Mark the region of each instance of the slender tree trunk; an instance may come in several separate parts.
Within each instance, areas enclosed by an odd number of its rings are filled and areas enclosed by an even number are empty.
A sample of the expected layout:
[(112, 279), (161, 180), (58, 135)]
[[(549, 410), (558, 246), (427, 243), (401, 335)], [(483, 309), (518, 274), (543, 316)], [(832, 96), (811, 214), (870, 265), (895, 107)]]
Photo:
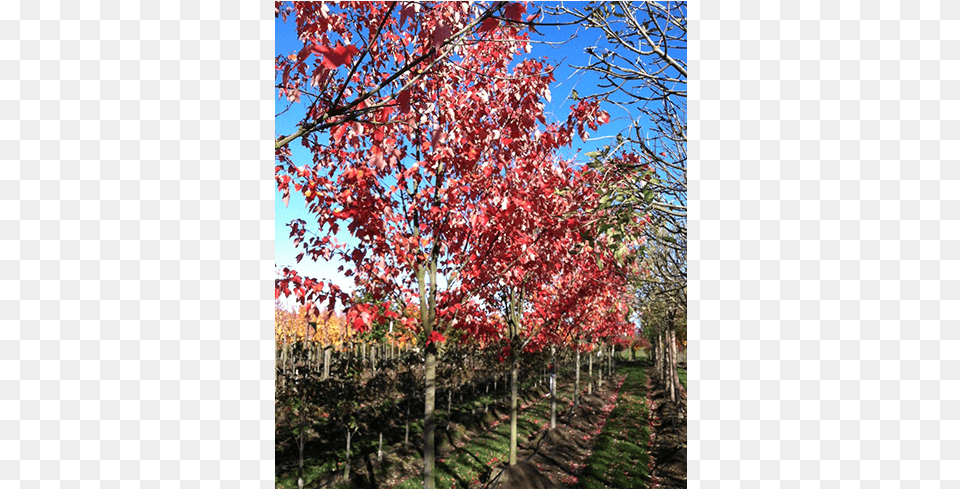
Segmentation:
[(581, 355), (579, 347), (579, 340), (575, 345), (576, 349), (577, 347), (576, 354), (575, 380), (574, 397), (574, 409), (579, 408), (580, 394), (580, 363)]
[(410, 413), (410, 408), (413, 401), (412, 396), (408, 396), (407, 403), (407, 410), (406, 423), (404, 443), (404, 447), (409, 447), (409, 432), (411, 416)]
[(592, 350), (588, 355), (588, 375), (589, 379), (588, 386), (588, 395), (592, 394), (594, 378), (593, 380), (593, 359), (594, 355)]
[(654, 339), (655, 363), (655, 369), (658, 376), (662, 375), (663, 370), (662, 363), (663, 359), (662, 356), (660, 334), (658, 331)]
[[(352, 342), (347, 345), (346, 351), (344, 352), (346, 357), (345, 363), (348, 365), (351, 363), (353, 356), (355, 352), (355, 346)], [(341, 355), (341, 360), (343, 357), (343, 355)]]
[(519, 352), (515, 351), (511, 359), (511, 383), (510, 406), (511, 410), (510, 429), (510, 441), (509, 462), (510, 466), (516, 465), (517, 453), (517, 442), (518, 434), (517, 429), (518, 385), (518, 361), (517, 356)]
[(303, 397), (301, 393), (300, 418), (300, 429), (298, 447), (299, 451), (298, 470), (298, 489), (303, 489), (304, 483), (304, 445), (305, 441), (304, 437), (305, 425), (305, 410), (303, 404)]
[(598, 352), (599, 352), (598, 357), (598, 375), (597, 388), (602, 390), (603, 376), (604, 364), (602, 355), (604, 347), (601, 343)]
[(377, 352), (378, 346), (374, 346), (373, 348), (372, 346), (370, 353), (371, 365), (373, 373), (376, 374), (377, 372), (377, 365), (376, 361), (377, 357)]
[(344, 471), (344, 479), (349, 480), (350, 475), (351, 453), (351, 442), (353, 433), (349, 427), (346, 430), (347, 435), (346, 452), (346, 461)]
[(281, 352), (281, 370), (280, 368), (281, 376), (281, 382), (282, 386), (286, 387), (286, 380), (288, 372), (287, 361), (288, 354), (289, 350), (286, 335), (284, 335), (282, 339)]
[(383, 435), (382, 430), (379, 434), (379, 442), (377, 454), (377, 459), (378, 461), (382, 461), (382, 456), (383, 450), (382, 452), (383, 444)]
[(608, 376), (611, 377), (613, 376), (614, 365), (615, 355), (615, 350), (614, 345), (610, 345), (607, 357), (608, 369)]
[[(485, 395), (489, 394), (489, 390), (490, 386), (489, 379), (485, 379), (484, 383), (485, 391)], [(484, 404), (483, 411), (485, 414), (488, 410), (489, 404), (489, 402), (485, 403)]]
[(448, 420), (447, 427), (448, 431), (451, 425), (453, 416), (452, 413), (452, 389), (448, 387), (448, 394), (447, 398), (448, 398), (447, 414)]
[(323, 379), (328, 379), (330, 376), (330, 368), (332, 352), (332, 346), (326, 345), (324, 349), (323, 360)]
[(679, 395), (680, 384), (678, 370), (678, 352), (676, 342), (676, 334), (675, 330), (672, 326), (669, 331), (671, 356), (671, 361), (670, 372), (675, 394), (675, 401), (678, 399)]
[(556, 371), (555, 346), (551, 346), (551, 351), (550, 380), (551, 408), (551, 429), (556, 428)]
[(434, 489), (435, 485), (434, 469), (435, 465), (435, 429), (436, 425), (435, 408), (436, 380), (436, 369), (437, 359), (435, 346), (432, 344), (427, 346), (425, 360), (425, 382), (426, 386), (425, 395), (424, 438), (424, 489)]

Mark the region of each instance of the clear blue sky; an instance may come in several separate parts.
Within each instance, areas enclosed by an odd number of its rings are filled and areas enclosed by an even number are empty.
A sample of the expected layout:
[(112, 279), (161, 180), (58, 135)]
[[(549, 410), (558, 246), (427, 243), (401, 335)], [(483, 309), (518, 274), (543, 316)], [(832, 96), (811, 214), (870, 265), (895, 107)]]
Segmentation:
[[(586, 47), (603, 43), (600, 32), (576, 26), (539, 27), (542, 36), (532, 39), (553, 42), (568, 41), (561, 45), (534, 44), (529, 57), (548, 57), (550, 64), (557, 66), (554, 76), (556, 80), (551, 86), (551, 102), (545, 102), (548, 122), (566, 120), (572, 100), (569, 96), (575, 88), (581, 96), (596, 92), (599, 79), (595, 73), (573, 70), (570, 65), (589, 65), (589, 56), (585, 51)], [(308, 229), (316, 230), (316, 223), (306, 211), (303, 196), (292, 190), (288, 208), (284, 206), (279, 192), (275, 192), (275, 231), (276, 235), (275, 258), (278, 267), (290, 266), (303, 275), (333, 281), (346, 291), (353, 290), (353, 279), (344, 277), (337, 269), (343, 262), (312, 262), (307, 256), (297, 265), (295, 256), (300, 252), (293, 247), (287, 224), (293, 219), (301, 218), (307, 222)], [(632, 117), (616, 106), (605, 106), (611, 117), (611, 122), (590, 135), (591, 139), (585, 142), (575, 137), (573, 148), (562, 156), (575, 158), (582, 163), (588, 159), (583, 154), (612, 143), (612, 136), (632, 123)], [(292, 16), (285, 23), (280, 17), (275, 20), (276, 44), (276, 54), (283, 55), (298, 51), (302, 46), (297, 39), (294, 20)], [(292, 133), (304, 113), (299, 103), (276, 118), (275, 135)], [(294, 161), (311, 162), (311, 156), (297, 141), (290, 145)], [(276, 114), (288, 108), (289, 102), (284, 98), (276, 100)], [(338, 239), (342, 241), (352, 240), (342, 225)], [(531, 13), (535, 7), (529, 6), (527, 11)], [(538, 5), (551, 5), (543, 2)]]

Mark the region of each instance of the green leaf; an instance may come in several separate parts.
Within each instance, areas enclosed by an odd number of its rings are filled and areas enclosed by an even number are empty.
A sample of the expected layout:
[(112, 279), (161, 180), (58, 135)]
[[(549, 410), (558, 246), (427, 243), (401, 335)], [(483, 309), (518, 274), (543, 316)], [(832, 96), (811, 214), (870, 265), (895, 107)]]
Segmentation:
[(621, 244), (615, 252), (614, 254), (614, 258), (616, 259), (618, 263), (621, 263), (624, 254), (628, 251), (626, 246), (622, 244)]

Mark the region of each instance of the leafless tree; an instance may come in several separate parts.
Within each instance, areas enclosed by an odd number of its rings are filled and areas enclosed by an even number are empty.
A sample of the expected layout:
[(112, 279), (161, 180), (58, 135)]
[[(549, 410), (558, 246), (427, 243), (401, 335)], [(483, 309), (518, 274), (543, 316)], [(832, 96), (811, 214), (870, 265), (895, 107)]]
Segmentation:
[[(623, 228), (639, 216), (649, 216), (651, 222), (645, 228), (645, 240), (670, 250), (656, 262), (654, 279), (663, 282), (668, 291), (684, 287), (686, 282), (687, 190), (687, 72), (686, 51), (687, 35), (686, 4), (682, 2), (634, 2), (618, 1), (562, 4), (549, 12), (576, 16), (587, 29), (602, 32), (604, 41), (589, 48), (590, 64), (574, 68), (592, 71), (600, 75), (602, 82), (597, 93), (592, 94), (621, 109), (633, 122), (616, 137), (616, 142), (594, 155), (593, 165), (604, 172), (607, 198), (602, 206), (613, 211), (605, 214), (614, 218), (601, 229), (611, 233), (626, 232)], [(631, 153), (640, 155), (639, 160), (622, 157)], [(674, 262), (667, 267), (664, 258)]]

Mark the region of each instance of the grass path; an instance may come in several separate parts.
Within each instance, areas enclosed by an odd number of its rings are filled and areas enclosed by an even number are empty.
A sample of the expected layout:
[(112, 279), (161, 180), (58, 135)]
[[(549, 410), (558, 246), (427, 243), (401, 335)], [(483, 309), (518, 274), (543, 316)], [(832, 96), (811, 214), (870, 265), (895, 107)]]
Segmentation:
[(619, 488), (645, 488), (649, 479), (651, 461), (648, 451), (652, 433), (649, 423), (649, 412), (647, 396), (649, 385), (640, 362), (620, 364), (619, 373), (626, 373), (626, 378), (621, 386), (618, 399), (595, 443), (592, 454), (584, 461), (584, 467), (576, 487), (586, 489)]

